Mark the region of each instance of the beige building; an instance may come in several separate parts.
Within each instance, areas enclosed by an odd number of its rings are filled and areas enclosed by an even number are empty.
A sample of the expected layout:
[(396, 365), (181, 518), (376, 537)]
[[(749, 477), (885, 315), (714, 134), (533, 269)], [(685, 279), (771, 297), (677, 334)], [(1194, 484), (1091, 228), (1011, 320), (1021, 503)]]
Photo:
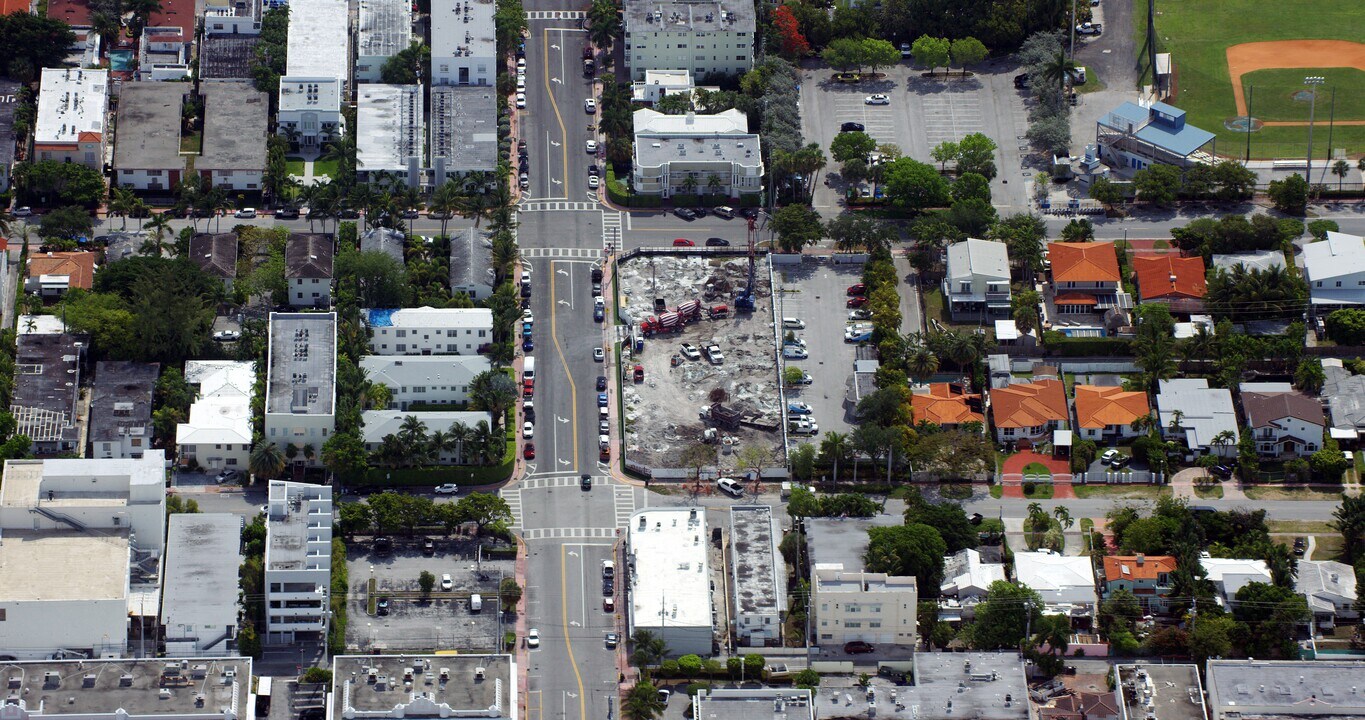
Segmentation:
[(813, 629), (819, 645), (833, 647), (852, 641), (861, 641), (869, 643), (914, 646), (917, 641), (917, 605), (918, 597), (916, 579), (910, 576), (890, 576), (886, 574), (844, 570), (843, 564), (816, 564), (813, 574), (813, 606), (815, 613)]

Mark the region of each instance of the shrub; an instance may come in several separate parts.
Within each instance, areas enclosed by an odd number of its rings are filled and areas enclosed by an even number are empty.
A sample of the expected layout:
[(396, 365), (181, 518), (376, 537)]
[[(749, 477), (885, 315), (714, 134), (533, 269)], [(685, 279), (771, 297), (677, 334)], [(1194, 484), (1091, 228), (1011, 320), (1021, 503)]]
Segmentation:
[(310, 667), (300, 676), (299, 681), (306, 684), (321, 684), (323, 683), (330, 684), (333, 676), (332, 671), (319, 667)]
[(1023, 483), (1023, 491), (1026, 496), (1032, 495), (1036, 489), (1036, 483), (1030, 481)]
[(686, 677), (697, 677), (700, 673), (702, 665), (700, 657), (694, 654), (690, 654), (678, 657), (678, 664), (680, 672)]
[(662, 661), (659, 671), (660, 675), (664, 677), (675, 677), (679, 675), (680, 669), (678, 660), (669, 659)]

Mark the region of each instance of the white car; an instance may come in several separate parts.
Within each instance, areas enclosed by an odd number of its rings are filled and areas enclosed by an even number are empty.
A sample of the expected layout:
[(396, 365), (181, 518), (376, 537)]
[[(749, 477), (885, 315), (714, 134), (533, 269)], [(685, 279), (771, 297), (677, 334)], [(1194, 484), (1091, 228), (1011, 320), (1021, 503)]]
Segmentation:
[(596, 106), (596, 102), (594, 98), (587, 98), (584, 102), (584, 108), (586, 113), (590, 114), (594, 114), (597, 108)]
[(593, 350), (593, 357), (594, 361), (599, 362), (604, 362), (604, 352), (603, 348), (599, 347), (595, 347)]
[[(523, 313), (522, 318), (523, 322), (533, 323), (534, 319), (533, 312), (528, 307)], [(522, 282), (526, 282), (525, 278)]]
[(889, 105), (890, 101), (889, 96), (882, 94), (874, 94), (865, 98), (865, 104), (870, 105)]
[(515, 97), (515, 106), (518, 108), (526, 108), (526, 96), (524, 92), (518, 92)]
[(28, 206), (22, 206), (15, 209), (12, 213), (13, 217), (29, 217), (33, 215), (32, 208)]
[(848, 319), (853, 321), (866, 320), (870, 320), (872, 317), (872, 312), (869, 310), (860, 308), (860, 309), (849, 310)]
[(590, 189), (597, 189), (600, 185), (600, 181), (598, 175), (590, 175), (588, 178), (588, 185)]
[(783, 348), (783, 358), (786, 359), (798, 360), (808, 358), (808, 354), (806, 350), (798, 346), (788, 345)]
[(810, 435), (815, 435), (819, 433), (819, 424), (802, 419), (792, 423), (789, 431), (791, 434)]
[(804, 329), (806, 326), (803, 320), (796, 318), (787, 317), (782, 319), (782, 327), (786, 329)]
[(518, 75), (516, 82), (516, 87), (517, 91), (522, 92), (526, 91), (526, 79), (524, 75)]
[(434, 493), (440, 495), (454, 495), (459, 493), (459, 485), (452, 483), (446, 483), (438, 486), (434, 488)]
[(596, 140), (590, 139), (586, 141), (585, 146), (586, 152), (590, 154), (595, 154), (598, 149), (598, 144)]
[(523, 426), (522, 432), (524, 439), (531, 439), (534, 435), (534, 422), (526, 421)]
[(520, 272), (521, 284), (529, 284), (531, 281), (531, 274), (530, 270), (524, 269)]
[(234, 218), (245, 219), (249, 219), (257, 217), (257, 212), (255, 208), (244, 208), (237, 210), (234, 214)]
[(453, 590), (453, 578), (449, 573), (441, 575), (440, 585), (441, 591), (449, 591)]
[(1087, 23), (1083, 23), (1077, 24), (1075, 28), (1075, 33), (1083, 35), (1098, 35), (1102, 34), (1102, 23), (1085, 22)]
[(1106, 450), (1101, 456), (1100, 460), (1102, 464), (1107, 465), (1111, 464), (1113, 460), (1119, 456), (1119, 452), (1115, 449)]
[(525, 71), (527, 64), (525, 58), (519, 58), (517, 61), (517, 67), (519, 71)]
[(706, 354), (711, 364), (716, 365), (723, 364), (725, 358), (719, 346), (715, 344), (711, 344), (706, 347)]
[(540, 638), (538, 629), (532, 628), (528, 630), (526, 641), (528, 648), (538, 648), (540, 644)]
[(240, 331), (231, 330), (217, 331), (213, 335), (213, 340), (221, 342), (233, 342), (239, 340), (241, 336)]
[(742, 485), (738, 482), (731, 478), (719, 478), (717, 481), (717, 487), (724, 492), (734, 497), (741, 497), (744, 493)]
[(681, 347), (681, 353), (684, 358), (688, 360), (698, 361), (701, 360), (701, 353), (695, 346), (689, 343), (683, 343)]

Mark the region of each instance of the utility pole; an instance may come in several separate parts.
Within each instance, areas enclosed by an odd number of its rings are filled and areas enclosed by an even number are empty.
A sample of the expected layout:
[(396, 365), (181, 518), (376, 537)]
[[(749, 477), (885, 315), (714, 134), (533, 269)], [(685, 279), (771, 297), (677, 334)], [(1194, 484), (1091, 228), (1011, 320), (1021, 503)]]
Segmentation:
[(1313, 182), (1312, 178), (1313, 132), (1317, 87), (1325, 83), (1325, 77), (1321, 76), (1309, 76), (1304, 79), (1305, 85), (1309, 88), (1311, 93), (1310, 108), (1310, 119), (1308, 133), (1307, 164), (1307, 180), (1311, 189)]

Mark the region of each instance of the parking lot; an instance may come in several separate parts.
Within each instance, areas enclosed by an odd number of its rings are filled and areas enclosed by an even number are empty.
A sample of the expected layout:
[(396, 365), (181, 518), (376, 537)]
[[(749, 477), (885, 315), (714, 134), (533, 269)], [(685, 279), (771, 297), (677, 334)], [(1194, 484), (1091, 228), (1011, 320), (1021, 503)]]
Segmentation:
[[(922, 71), (911, 67), (908, 61), (886, 70), (884, 79), (847, 84), (832, 81), (834, 71), (828, 68), (806, 70), (801, 88), (802, 130), (807, 139), (827, 148), (844, 122), (859, 122), (879, 144), (892, 143), (898, 146), (904, 156), (931, 163), (930, 150), (941, 142), (958, 140), (970, 133), (984, 133), (999, 145), (996, 159), (1000, 174), (992, 183), (993, 203), (1002, 213), (1026, 211), (1028, 183), (1021, 160), (1028, 150), (1024, 135), (1027, 129), (1027, 110), (1023, 94), (1014, 88), (1012, 78), (1019, 70), (1008, 61), (987, 61), (965, 80), (959, 73), (946, 79), (941, 74), (932, 79), (922, 78)], [(815, 205), (818, 209), (837, 208), (841, 185), (836, 178), (832, 185), (818, 187)], [(891, 102), (886, 105), (867, 105), (864, 99), (873, 94), (886, 94)], [(836, 176), (839, 168), (832, 162), (828, 172)]]
[[(435, 546), (432, 556), (424, 555), (420, 538), (395, 538), (393, 550), (385, 556), (376, 552), (370, 542), (350, 543), (347, 644), (365, 650), (491, 650), (497, 648), (500, 628), (497, 595), (500, 578), (514, 576), (513, 560), (476, 561), (477, 545), (474, 541), (432, 537)], [(425, 570), (435, 576), (438, 582), (430, 598), (420, 599), (419, 575)], [(387, 616), (369, 612), (370, 585), (373, 580), (375, 598), (389, 598), (390, 606)], [(470, 612), (469, 594), (480, 593), (484, 601), (481, 612)], [(451, 591), (442, 593), (441, 581), (444, 574), (451, 575)]]
[(847, 287), (861, 282), (862, 264), (835, 265), (827, 258), (808, 255), (800, 266), (780, 266), (778, 318), (798, 318), (806, 324), (805, 329), (792, 331), (806, 342), (809, 357), (803, 360), (783, 360), (784, 364), (801, 368), (812, 376), (813, 382), (807, 386), (787, 389), (788, 402), (806, 402), (813, 408), (812, 418), (819, 426), (820, 434), (811, 439), (793, 435), (792, 442), (819, 442), (819, 438), (830, 431), (846, 433), (852, 430), (852, 408), (846, 403), (856, 345), (844, 342), (844, 331), (848, 324)]

